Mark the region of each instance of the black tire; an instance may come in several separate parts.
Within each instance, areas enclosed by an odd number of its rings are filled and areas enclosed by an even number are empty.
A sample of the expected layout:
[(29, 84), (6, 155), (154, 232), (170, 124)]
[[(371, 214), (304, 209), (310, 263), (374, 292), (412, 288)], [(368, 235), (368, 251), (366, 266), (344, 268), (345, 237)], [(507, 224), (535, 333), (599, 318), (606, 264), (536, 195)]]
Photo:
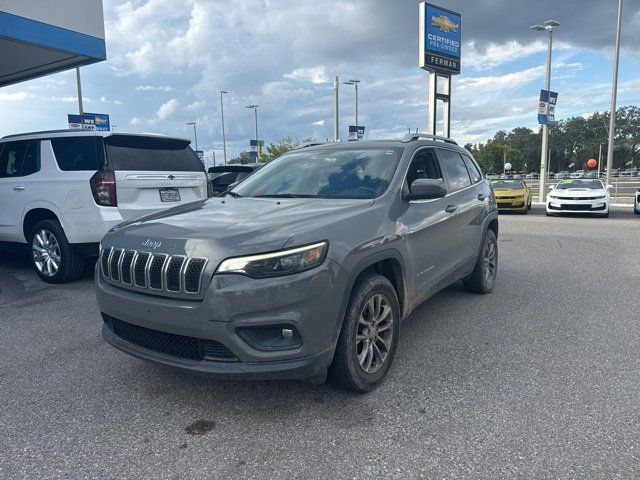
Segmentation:
[(602, 217), (600, 218), (608, 218), (609, 216), (609, 211), (608, 211), (600, 216)]
[(555, 214), (547, 211), (546, 214), (546, 216), (551, 217), (555, 216)]
[(531, 210), (532, 208), (532, 201), (530, 201), (527, 207), (527, 210)]
[(636, 215), (640, 215), (640, 210), (639, 210), (634, 207), (634, 214)]
[[(45, 282), (55, 284), (64, 283), (75, 279), (81, 276), (84, 270), (85, 265), (84, 258), (76, 253), (69, 243), (63, 229), (58, 221), (54, 219), (49, 219), (38, 222), (32, 229), (28, 240), (31, 251), (30, 257), (33, 268), (41, 279)], [(34, 240), (37, 244), (36, 235), (43, 231), (51, 234), (57, 243), (59, 254), (59, 266), (55, 272), (50, 275), (46, 274), (46, 269), (41, 270), (38, 266), (36, 260), (36, 253), (34, 249)]]
[[(398, 299), (396, 292), (389, 280), (385, 277), (377, 274), (371, 274), (360, 280), (353, 289), (346, 312), (332, 363), (329, 369), (329, 376), (336, 384), (345, 389), (358, 393), (365, 393), (373, 390), (381, 384), (390, 368), (397, 348), (400, 329), (400, 311)], [(358, 332), (366, 334), (361, 328), (364, 324), (360, 322), (361, 315), (364, 319), (368, 301), (383, 297), (391, 309), (392, 321), (386, 332), (391, 332), (385, 358), (381, 361), (378, 369), (370, 373), (365, 371), (366, 367), (360, 365), (358, 357), (358, 349), (363, 347), (366, 340), (359, 345), (356, 338)], [(376, 337), (372, 344), (380, 352), (385, 343)], [(370, 355), (375, 355), (372, 347)], [(365, 350), (361, 350), (361, 355), (365, 355)], [(370, 367), (374, 367), (373, 362), (369, 362)], [(365, 366), (368, 357), (364, 356)]]
[[(474, 293), (486, 294), (491, 293), (495, 284), (497, 274), (498, 262), (498, 246), (495, 234), (492, 230), (488, 229), (485, 233), (480, 253), (472, 274), (464, 280), (464, 284), (467, 290)], [(486, 272), (489, 268), (489, 273)]]

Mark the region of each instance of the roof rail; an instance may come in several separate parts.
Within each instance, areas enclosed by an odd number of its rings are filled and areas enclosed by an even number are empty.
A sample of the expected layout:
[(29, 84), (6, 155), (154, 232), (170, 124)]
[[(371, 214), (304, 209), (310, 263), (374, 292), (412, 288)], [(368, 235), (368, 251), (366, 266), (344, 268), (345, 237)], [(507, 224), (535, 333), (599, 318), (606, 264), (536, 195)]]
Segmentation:
[(292, 150), (296, 150), (311, 147), (321, 145), (328, 143), (329, 142), (305, 142), (292, 149)]
[(457, 142), (447, 137), (435, 135), (425, 134), (427, 133), (410, 133), (405, 135), (402, 139), (403, 142), (409, 142), (421, 139), (422, 138), (436, 141), (440, 141), (458, 146)]

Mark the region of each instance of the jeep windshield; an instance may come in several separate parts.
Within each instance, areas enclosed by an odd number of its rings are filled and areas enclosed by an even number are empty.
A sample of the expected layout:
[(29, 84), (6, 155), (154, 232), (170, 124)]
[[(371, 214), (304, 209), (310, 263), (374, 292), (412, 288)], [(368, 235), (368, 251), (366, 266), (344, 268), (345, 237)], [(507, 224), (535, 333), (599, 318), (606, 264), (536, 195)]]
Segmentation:
[(402, 148), (333, 148), (308, 151), (303, 150), (291, 152), (280, 157), (256, 172), (231, 191), (232, 196), (249, 197), (297, 198), (339, 198), (346, 199), (377, 198), (386, 191), (394, 174), (402, 152)]

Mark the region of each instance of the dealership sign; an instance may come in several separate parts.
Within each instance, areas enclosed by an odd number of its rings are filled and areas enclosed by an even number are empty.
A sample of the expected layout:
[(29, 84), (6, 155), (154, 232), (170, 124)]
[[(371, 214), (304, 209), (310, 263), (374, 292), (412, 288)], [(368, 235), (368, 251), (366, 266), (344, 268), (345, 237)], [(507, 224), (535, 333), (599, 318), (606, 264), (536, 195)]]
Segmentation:
[(351, 125), (349, 126), (348, 137), (348, 141), (354, 141), (361, 140), (364, 136), (365, 131), (365, 127), (363, 126), (355, 126)]
[(109, 115), (105, 114), (85, 113), (83, 115), (75, 114), (68, 114), (68, 123), (69, 129), (78, 129), (102, 131), (110, 131), (110, 126)]
[(461, 14), (436, 6), (422, 1), (419, 12), (420, 31), (419, 48), (420, 52), (419, 64), (420, 68), (426, 69), (434, 72), (449, 75), (460, 74), (461, 44)]
[(553, 125), (555, 122), (555, 109), (557, 101), (558, 93), (547, 90), (541, 90), (539, 103), (538, 116), (538, 120), (539, 124), (544, 125)]

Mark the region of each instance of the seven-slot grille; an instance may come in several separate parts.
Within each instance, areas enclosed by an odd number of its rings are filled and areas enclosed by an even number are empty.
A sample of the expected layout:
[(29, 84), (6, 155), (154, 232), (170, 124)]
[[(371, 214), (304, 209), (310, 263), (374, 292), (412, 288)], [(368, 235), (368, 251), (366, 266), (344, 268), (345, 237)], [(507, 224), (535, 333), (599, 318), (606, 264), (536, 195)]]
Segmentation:
[(124, 287), (130, 286), (139, 289), (161, 292), (196, 294), (200, 293), (203, 275), (207, 259), (196, 257), (192, 258), (181, 255), (153, 254), (153, 253), (107, 247), (100, 252), (100, 264), (103, 277)]

